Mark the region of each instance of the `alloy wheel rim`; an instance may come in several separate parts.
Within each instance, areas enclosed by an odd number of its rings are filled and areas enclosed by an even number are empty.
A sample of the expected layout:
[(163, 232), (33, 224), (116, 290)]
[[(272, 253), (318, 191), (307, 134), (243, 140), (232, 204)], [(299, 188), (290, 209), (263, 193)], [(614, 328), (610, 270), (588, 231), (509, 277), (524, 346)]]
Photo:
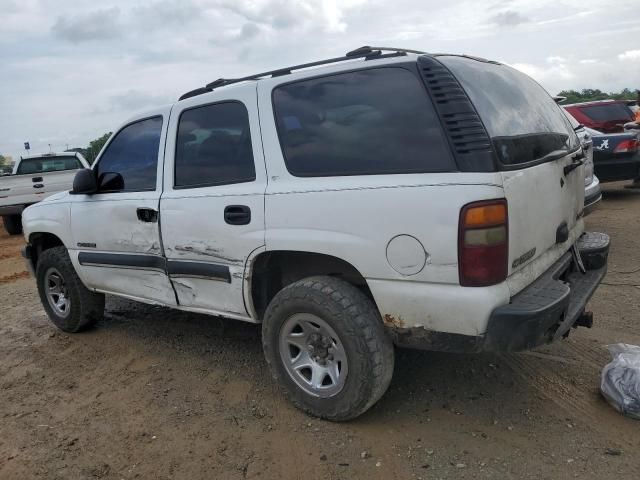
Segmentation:
[(346, 352), (343, 344), (336, 333), (327, 322), (315, 315), (307, 313), (299, 313), (291, 316), (284, 323), (280, 331), (279, 346), (281, 360), (288, 374), (297, 385), (306, 392), (314, 396), (324, 398), (335, 396), (343, 389), (348, 372), (348, 365)]
[(49, 304), (56, 314), (62, 317), (67, 317), (70, 312), (71, 303), (68, 289), (64, 278), (58, 269), (52, 267), (47, 270), (45, 274), (45, 282), (46, 296)]

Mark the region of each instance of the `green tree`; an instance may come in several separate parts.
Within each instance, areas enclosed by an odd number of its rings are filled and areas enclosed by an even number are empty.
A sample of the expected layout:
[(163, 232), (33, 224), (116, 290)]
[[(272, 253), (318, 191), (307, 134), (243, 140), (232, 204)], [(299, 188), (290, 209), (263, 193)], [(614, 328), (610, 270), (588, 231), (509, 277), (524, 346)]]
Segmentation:
[(632, 89), (626, 88), (618, 92), (604, 92), (598, 89), (584, 89), (580, 91), (572, 90), (564, 90), (559, 93), (558, 96), (568, 97), (564, 103), (567, 104), (593, 101), (609, 99), (622, 100), (636, 100), (636, 93)]
[(98, 154), (104, 145), (113, 133), (109, 132), (96, 139), (90, 141), (89, 145), (86, 149), (85, 157), (89, 164), (93, 164)]
[(9, 156), (5, 156), (0, 154), (0, 174), (5, 173), (10, 173), (12, 169), (13, 165), (13, 162), (11, 157)]

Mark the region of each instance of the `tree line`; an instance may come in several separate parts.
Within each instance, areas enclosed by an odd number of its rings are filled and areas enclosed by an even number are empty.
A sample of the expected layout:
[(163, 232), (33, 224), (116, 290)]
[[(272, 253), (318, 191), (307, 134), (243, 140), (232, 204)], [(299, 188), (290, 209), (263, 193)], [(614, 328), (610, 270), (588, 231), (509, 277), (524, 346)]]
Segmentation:
[(637, 99), (637, 90), (633, 90), (629, 88), (625, 88), (619, 92), (605, 92), (598, 89), (582, 89), (581, 91), (573, 90), (563, 90), (557, 95), (568, 98), (563, 104), (567, 104), (593, 101), (610, 99), (619, 100), (627, 100), (632, 101)]

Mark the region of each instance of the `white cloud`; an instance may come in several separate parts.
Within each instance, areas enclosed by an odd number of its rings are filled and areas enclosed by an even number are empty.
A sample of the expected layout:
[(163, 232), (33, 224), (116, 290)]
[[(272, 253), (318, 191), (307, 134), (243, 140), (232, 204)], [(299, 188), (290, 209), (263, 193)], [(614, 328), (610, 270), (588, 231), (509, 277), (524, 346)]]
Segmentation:
[(0, 58), (2, 62), (2, 86), (0, 93), (0, 153), (18, 155), (23, 141), (31, 140), (35, 150), (68, 143), (79, 146), (114, 128), (138, 109), (176, 99), (180, 94), (221, 77), (234, 77), (339, 55), (362, 45), (381, 44), (438, 52), (464, 53), (505, 61), (530, 74), (552, 93), (569, 88), (596, 88), (609, 91), (638, 87), (638, 51), (629, 39), (638, 38), (637, 0), (616, 0), (616, 16), (609, 15), (609, 6), (601, 0), (521, 0), (483, 2), (475, 0), (392, 0), (158, 0), (104, 0), (98, 4), (81, 0), (0, 0)]
[(547, 57), (546, 61), (551, 64), (562, 64), (566, 63), (567, 59), (561, 56), (550, 56), (548, 57)]
[(71, 16), (59, 16), (51, 29), (53, 34), (61, 39), (75, 43), (90, 41), (96, 41), (118, 37), (121, 31), (120, 18), (120, 11), (116, 6), (111, 8), (99, 9), (83, 14)]
[(624, 61), (630, 60), (633, 61), (640, 61), (640, 50), (628, 50), (618, 55), (618, 59)]

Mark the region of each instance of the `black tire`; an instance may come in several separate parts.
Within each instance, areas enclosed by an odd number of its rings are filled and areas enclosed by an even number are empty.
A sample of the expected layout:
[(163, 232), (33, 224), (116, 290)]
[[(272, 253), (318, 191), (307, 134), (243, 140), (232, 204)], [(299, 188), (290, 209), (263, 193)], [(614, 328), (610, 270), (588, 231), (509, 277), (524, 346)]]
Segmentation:
[[(372, 301), (353, 285), (340, 279), (326, 276), (317, 276), (304, 279), (289, 285), (280, 291), (273, 299), (266, 310), (262, 328), (262, 337), (264, 353), (274, 379), (284, 390), (290, 401), (297, 407), (311, 415), (334, 421), (344, 421), (358, 417), (376, 403), (386, 391), (392, 378), (394, 365), (394, 350), (392, 341), (385, 332), (380, 315)], [(347, 357), (348, 371), (341, 390), (332, 396), (323, 398), (308, 393), (295, 383), (285, 366), (280, 354), (280, 338), (281, 330), (286, 321), (295, 314), (312, 314), (326, 322), (339, 337)]]
[(9, 235), (17, 235), (21, 234), (23, 230), (22, 228), (21, 215), (17, 214), (18, 215), (7, 215), (3, 216), (3, 221), (5, 229)]
[[(60, 329), (69, 333), (75, 333), (87, 328), (104, 317), (105, 295), (91, 292), (82, 283), (75, 270), (65, 247), (61, 246), (45, 250), (39, 255), (36, 270), (37, 285), (42, 304), (51, 321)], [(46, 277), (52, 272), (58, 272), (63, 279), (65, 290), (65, 294), (69, 300), (69, 305), (66, 315), (62, 315), (51, 306), (47, 293), (49, 281)]]

